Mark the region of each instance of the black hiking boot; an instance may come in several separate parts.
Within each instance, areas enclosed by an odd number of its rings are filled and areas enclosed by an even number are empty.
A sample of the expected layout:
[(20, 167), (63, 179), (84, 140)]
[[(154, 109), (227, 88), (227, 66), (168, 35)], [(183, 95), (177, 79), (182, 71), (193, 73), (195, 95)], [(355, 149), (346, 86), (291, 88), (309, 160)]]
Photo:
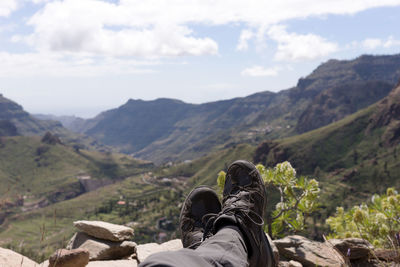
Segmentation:
[(205, 222), (203, 222), (203, 216), (211, 214), (218, 214), (221, 210), (221, 204), (215, 191), (208, 187), (204, 186), (200, 186), (192, 190), (186, 198), (181, 210), (179, 222), (180, 221), (181, 238), (184, 248), (188, 248), (195, 249), (201, 244), (204, 233)]
[(223, 194), (222, 210), (212, 223), (212, 232), (215, 233), (224, 226), (231, 225), (236, 225), (240, 230), (244, 237), (248, 254), (249, 267), (263, 266), (275, 266), (272, 249), (266, 236), (263, 230), (263, 218), (266, 207), (266, 192), (263, 180), (255, 166), (251, 163), (243, 160), (239, 160), (231, 164), (228, 169), (225, 182)]

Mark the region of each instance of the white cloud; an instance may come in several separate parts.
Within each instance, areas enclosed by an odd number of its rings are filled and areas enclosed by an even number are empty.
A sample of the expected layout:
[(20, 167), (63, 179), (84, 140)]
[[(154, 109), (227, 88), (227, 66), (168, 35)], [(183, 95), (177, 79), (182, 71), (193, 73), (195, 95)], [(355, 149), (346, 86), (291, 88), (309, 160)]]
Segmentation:
[(275, 55), (275, 60), (280, 61), (286, 61), (309, 60), (315, 59), (321, 57), (326, 56), (338, 50), (338, 46), (336, 43), (330, 42), (321, 37), (317, 35), (312, 34), (308, 34), (302, 35), (294, 33), (288, 33), (284, 26), (276, 25), (271, 27), (268, 31), (268, 35), (270, 38), (278, 43), (277, 51)]
[(373, 50), (379, 48), (389, 48), (397, 46), (400, 46), (400, 40), (396, 40), (393, 36), (389, 36), (386, 40), (384, 40), (376, 38), (369, 38), (362, 41), (361, 46), (366, 49)]
[(38, 4), (50, 2), (52, 0), (31, 0), (34, 4)]
[(5, 16), (12, 14), (10, 13), (17, 9), (17, 0), (1, 0), (0, 3), (0, 17)]
[(246, 51), (248, 48), (248, 41), (254, 37), (254, 33), (252, 31), (248, 30), (242, 30), (239, 38), (239, 42), (237, 45), (236, 49), (239, 51)]
[(45, 53), (33, 53), (13, 54), (4, 52), (0, 52), (0, 62), (3, 62), (0, 66), (0, 77), (37, 77), (56, 76), (64, 77), (66, 76), (81, 77), (114, 74), (138, 74), (154, 72), (153, 67), (162, 63), (155, 61), (142, 61), (111, 58), (97, 59), (92, 57), (78, 56), (65, 54)]
[(241, 74), (243, 76), (259, 77), (266, 76), (277, 76), (279, 72), (282, 69), (279, 67), (265, 68), (261, 66), (252, 66), (254, 67), (247, 68), (242, 71)]
[[(21, 54), (0, 53), (0, 75), (13, 74), (19, 69), (19, 73), (39, 73), (39, 69), (46, 73), (56, 75), (63, 73), (70, 75), (79, 75), (122, 71), (136, 73), (143, 69), (148, 72), (148, 65), (136, 62), (132, 58), (142, 58), (154, 60), (167, 57), (213, 55), (218, 54), (218, 43), (206, 35), (193, 31), (193, 25), (200, 25), (210, 27), (217, 25), (238, 25), (245, 27), (239, 38), (237, 50), (244, 51), (254, 43), (257, 48), (266, 46), (268, 37), (277, 42), (278, 48), (274, 59), (287, 61), (317, 58), (336, 51), (337, 45), (319, 36), (311, 34), (302, 35), (288, 32), (281, 26), (273, 26), (290, 19), (336, 14), (353, 14), (370, 8), (388, 6), (400, 5), (400, 0), (341, 0), (331, 1), (309, 0), (246, 0), (122, 0), (116, 1), (92, 0), (0, 0), (0, 16), (7, 16), (23, 3), (29, 2), (42, 5), (36, 13), (26, 22), (33, 30), (30, 34), (12, 36), (13, 42), (26, 42), (36, 52)], [(243, 75), (275, 75), (279, 70), (252, 67), (242, 72)], [(386, 40), (386, 46), (395, 45), (397, 40)], [(117, 65), (108, 67), (107, 63)]]
[(382, 46), (382, 40), (374, 38), (368, 38), (370, 39), (366, 39), (362, 42), (362, 46), (365, 48), (370, 49), (376, 49), (378, 47)]
[(209, 38), (196, 38), (188, 27), (171, 23), (164, 23), (140, 21), (140, 16), (145, 16), (145, 11), (132, 17), (123, 4), (118, 5), (94, 0), (67, 0), (63, 2), (53, 2), (46, 5), (44, 9), (33, 16), (28, 23), (35, 28), (34, 34), (23, 38), (19, 36), (13, 37), (14, 41), (23, 40), (41, 50), (81, 53), (88, 53), (107, 56), (134, 56), (151, 58), (187, 55), (192, 55), (196, 56), (209, 54), (213, 55), (217, 53), (218, 49), (217, 43)]
[[(209, 0), (121, 0), (115, 3), (96, 0), (66, 0), (47, 3), (34, 17), (29, 20), (29, 24), (34, 27), (34, 32), (28, 39), (33, 46), (39, 49), (55, 51), (69, 51), (118, 56), (140, 56), (149, 57), (217, 54), (218, 46), (216, 42), (206, 36), (198, 37), (191, 30), (188, 25), (201, 24), (210, 26), (234, 23), (243, 23), (255, 30), (258, 43), (262, 43), (265, 30), (271, 25), (290, 19), (331, 14), (351, 14), (374, 7), (400, 5), (400, 0), (342, 0), (330, 1), (308, 0), (291, 0), (287, 1), (277, 0), (266, 1), (262, 0), (252, 0), (248, 1), (240, 0), (219, 1)], [(250, 30), (242, 32), (237, 49), (244, 50), (248, 47), (248, 40), (253, 37)], [(301, 41), (310, 43), (316, 41), (323, 44), (327, 44), (323, 39), (307, 34)], [(328, 44), (324, 49), (332, 51), (332, 46)], [(285, 44), (283, 49), (290, 50), (289, 44)], [(303, 58), (297, 53), (291, 56)], [(45, 0), (31, 0), (37, 2), (45, 2)]]

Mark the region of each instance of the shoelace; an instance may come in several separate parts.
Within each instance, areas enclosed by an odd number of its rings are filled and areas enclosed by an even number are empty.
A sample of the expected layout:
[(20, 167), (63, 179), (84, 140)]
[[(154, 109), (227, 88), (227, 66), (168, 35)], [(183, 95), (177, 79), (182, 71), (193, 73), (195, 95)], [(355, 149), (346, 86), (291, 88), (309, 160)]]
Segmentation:
[(219, 216), (221, 213), (221, 212), (219, 213), (211, 213), (204, 215), (202, 219), (203, 223), (204, 226), (205, 224), (203, 236), (201, 242), (202, 242), (207, 238), (208, 238), (212, 235), (212, 231), (214, 222)]
[[(204, 231), (202, 241), (203, 242), (206, 238), (210, 237), (215, 230), (214, 225), (215, 220), (220, 216), (224, 214), (231, 214), (235, 216), (239, 216), (243, 218), (246, 217), (251, 222), (259, 226), (261, 226), (265, 223), (262, 217), (247, 206), (239, 205), (235, 206), (235, 203), (241, 200), (240, 195), (228, 195), (224, 197), (224, 202), (229, 198), (235, 199), (230, 203), (229, 207), (224, 208), (219, 214), (211, 213), (204, 215), (202, 219), (204, 226), (205, 224)], [(254, 219), (252, 218), (256, 218), (256, 222)], [(242, 188), (239, 190), (243, 190)]]

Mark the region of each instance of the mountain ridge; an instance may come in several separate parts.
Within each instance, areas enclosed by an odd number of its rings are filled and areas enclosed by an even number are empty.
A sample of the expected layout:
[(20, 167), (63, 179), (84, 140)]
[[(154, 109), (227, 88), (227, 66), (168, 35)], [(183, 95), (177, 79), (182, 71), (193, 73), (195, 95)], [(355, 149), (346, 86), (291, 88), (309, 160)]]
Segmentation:
[(192, 159), (222, 148), (242, 142), (256, 143), (261, 140), (285, 137), (309, 131), (331, 123), (372, 104), (386, 96), (400, 77), (400, 54), (385, 56), (374, 56), (364, 55), (352, 60), (330, 60), (320, 65), (309, 75), (299, 80), (296, 86), (276, 93), (265, 91), (242, 97), (200, 104), (189, 104), (180, 100), (163, 98), (149, 101), (131, 99), (119, 107), (103, 112), (96, 117), (85, 121), (79, 132), (86, 134), (105, 144), (119, 147), (122, 152), (129, 153), (141, 158), (159, 163)]

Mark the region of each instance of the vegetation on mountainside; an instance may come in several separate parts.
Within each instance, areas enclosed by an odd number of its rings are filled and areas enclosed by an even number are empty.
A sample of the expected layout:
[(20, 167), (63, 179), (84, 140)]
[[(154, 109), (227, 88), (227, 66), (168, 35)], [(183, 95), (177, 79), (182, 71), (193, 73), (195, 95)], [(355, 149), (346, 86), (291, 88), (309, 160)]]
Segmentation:
[[(131, 176), (148, 171), (154, 166), (148, 162), (137, 160), (123, 154), (115, 154), (90, 151), (72, 147), (62, 144), (58, 138), (50, 134), (46, 134), (43, 138), (39, 137), (0, 137), (0, 197), (0, 245), (12, 245), (24, 247), (26, 254), (30, 250), (46, 254), (54, 252), (55, 246), (46, 251), (46, 241), (37, 242), (42, 239), (42, 232), (46, 232), (45, 239), (54, 245), (65, 237), (70, 238), (71, 228), (73, 220), (85, 218), (104, 200), (108, 199), (110, 192), (99, 195), (83, 194), (100, 186), (115, 183)], [(83, 197), (83, 201), (79, 202), (79, 196)], [(54, 223), (58, 227), (50, 227)], [(139, 193), (141, 188), (137, 188)], [(87, 195), (92, 196), (87, 199)]]
[[(318, 200), (320, 191), (318, 183), (315, 179), (309, 179), (303, 176), (296, 177), (296, 172), (289, 162), (278, 163), (274, 168), (268, 168), (258, 163), (257, 168), (260, 173), (269, 192), (267, 195), (267, 203), (269, 203), (269, 207), (266, 212), (266, 220), (264, 226), (264, 230), (269, 234), (271, 238), (281, 237), (289, 233), (297, 233), (305, 229), (307, 217), (317, 210), (318, 206)], [(218, 174), (217, 183), (222, 193), (225, 183), (226, 173), (222, 171)], [(271, 190), (278, 192), (279, 199), (275, 202), (271, 203)]]
[[(27, 201), (49, 196), (52, 193), (59, 193), (57, 198), (61, 200), (68, 198), (68, 193), (74, 193), (78, 194), (82, 189), (78, 178), (83, 177), (95, 179), (102, 179), (117, 180), (142, 172), (152, 166), (147, 162), (136, 160), (126, 155), (120, 154), (103, 153), (99, 152), (82, 150), (64, 145), (57, 142), (53, 143), (39, 137), (1, 137), (0, 142), (0, 182), (2, 185), (0, 189), (0, 195), (8, 189), (10, 194), (27, 195)], [(64, 198), (60, 197), (64, 194)]]
[(399, 100), (400, 94), (400, 87), (397, 87), (383, 100), (344, 119), (319, 129), (286, 139), (267, 142), (260, 145), (255, 153), (255, 162), (260, 162), (269, 166), (273, 165), (284, 160), (289, 160), (300, 174), (318, 176), (321, 187), (321, 199), (322, 207), (317, 218), (321, 223), (329, 216), (335, 212), (335, 207), (340, 206), (347, 208), (366, 200), (375, 193), (383, 194), (388, 187), (400, 187), (400, 161), (398, 160), (400, 148), (400, 104)]
[(329, 237), (332, 238), (348, 238), (352, 237), (361, 238), (367, 240), (376, 247), (391, 248), (398, 248), (400, 245), (400, 194), (392, 187), (387, 189), (386, 194), (380, 195), (374, 194), (368, 204), (363, 203), (363, 204), (355, 206), (347, 211), (345, 211), (343, 207), (337, 207), (335, 215), (330, 217), (326, 221), (333, 232)]

